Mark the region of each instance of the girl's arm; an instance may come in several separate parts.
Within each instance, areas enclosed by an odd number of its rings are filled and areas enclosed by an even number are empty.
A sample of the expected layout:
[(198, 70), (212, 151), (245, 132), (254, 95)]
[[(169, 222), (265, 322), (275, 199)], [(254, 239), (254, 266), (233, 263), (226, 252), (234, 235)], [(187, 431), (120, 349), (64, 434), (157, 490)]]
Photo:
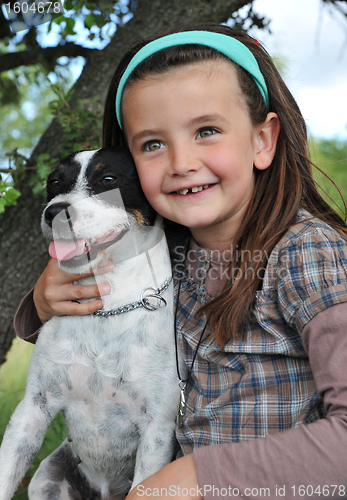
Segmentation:
[(138, 500), (141, 498), (151, 499), (149, 498), (173, 498), (176, 500), (202, 500), (203, 498), (196, 471), (193, 454), (189, 454), (174, 461), (164, 467), (159, 471), (151, 476), (141, 483), (130, 492), (126, 500)]
[(198, 479), (206, 494), (204, 498), (208, 500), (216, 498), (216, 488), (213, 496), (213, 485), (217, 488), (231, 488), (234, 497), (238, 489), (244, 496), (248, 496), (252, 488), (259, 493), (250, 498), (278, 498), (283, 496), (287, 499), (308, 498), (347, 498), (347, 370), (346, 366), (347, 340), (347, 302), (327, 308), (316, 315), (303, 329), (303, 344), (309, 357), (318, 393), (323, 399), (327, 414), (327, 418), (280, 433), (246, 442), (211, 446), (195, 449), (194, 456)]
[[(104, 306), (99, 296), (106, 295), (110, 292), (110, 285), (106, 283), (99, 285), (74, 285), (73, 282), (93, 275), (94, 272), (83, 274), (72, 274), (66, 273), (59, 268), (57, 260), (51, 259), (36, 284), (34, 289), (24, 298), (16, 314), (14, 322), (15, 330), (19, 337), (34, 342), (36, 339), (36, 334), (38, 329), (53, 316), (68, 315), (82, 315), (91, 314)], [(99, 270), (97, 274), (102, 274), (111, 270), (113, 265), (111, 261), (108, 267)], [(72, 302), (84, 299), (96, 299), (89, 302), (82, 303)]]

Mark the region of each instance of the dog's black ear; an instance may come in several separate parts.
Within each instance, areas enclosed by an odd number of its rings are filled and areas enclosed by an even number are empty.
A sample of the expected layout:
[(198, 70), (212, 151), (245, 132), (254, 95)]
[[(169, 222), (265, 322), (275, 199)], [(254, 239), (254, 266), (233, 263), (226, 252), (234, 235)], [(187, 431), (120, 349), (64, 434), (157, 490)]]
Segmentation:
[(120, 147), (105, 147), (98, 150), (95, 155), (95, 161), (103, 161), (107, 165), (114, 165), (117, 169), (126, 173), (128, 172), (130, 175), (137, 174), (136, 167), (132, 156), (128, 148)]

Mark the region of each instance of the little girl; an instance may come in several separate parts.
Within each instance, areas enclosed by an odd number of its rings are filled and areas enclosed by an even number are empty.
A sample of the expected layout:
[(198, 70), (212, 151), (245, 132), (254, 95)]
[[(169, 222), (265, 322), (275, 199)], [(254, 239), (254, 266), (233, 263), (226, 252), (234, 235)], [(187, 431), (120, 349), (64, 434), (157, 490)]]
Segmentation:
[[(187, 406), (182, 406), (177, 436), (183, 455), (154, 475), (130, 493), (129, 498), (149, 497), (204, 498), (247, 496), (251, 498), (346, 497), (347, 480), (347, 375), (344, 353), (347, 349), (347, 226), (318, 193), (312, 175), (304, 120), (293, 98), (265, 50), (255, 40), (244, 33), (225, 26), (210, 24), (182, 28), (156, 39), (139, 43), (124, 56), (116, 71), (106, 101), (104, 121), (104, 146), (121, 145), (128, 147), (134, 158), (143, 190), (154, 209), (164, 217), (176, 283), (176, 333), (189, 370), (188, 379), (181, 383)], [(78, 305), (70, 300), (97, 297), (100, 290), (70, 284), (76, 277), (64, 274), (52, 259), (31, 294), (25, 299), (16, 318), (17, 334), (28, 339), (38, 326), (55, 314), (88, 314), (101, 307), (100, 300)]]

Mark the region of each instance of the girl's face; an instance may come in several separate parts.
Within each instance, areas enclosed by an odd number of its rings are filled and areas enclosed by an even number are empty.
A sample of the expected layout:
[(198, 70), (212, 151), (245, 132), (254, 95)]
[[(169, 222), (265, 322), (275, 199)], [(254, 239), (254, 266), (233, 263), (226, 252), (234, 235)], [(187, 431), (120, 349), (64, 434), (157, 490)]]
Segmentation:
[[(231, 241), (241, 222), (252, 194), (254, 183), (254, 168), (266, 169), (271, 163), (274, 152), (268, 162), (258, 155), (268, 146), (263, 132), (264, 124), (253, 126), (238, 82), (236, 70), (229, 61), (219, 60), (193, 64), (173, 69), (162, 75), (150, 75), (144, 79), (131, 85), (124, 93), (122, 109), (125, 135), (136, 165), (143, 190), (148, 200), (155, 210), (164, 217), (190, 228), (193, 236), (199, 245), (209, 248), (221, 248)], [(265, 123), (272, 121), (274, 113), (270, 113)]]

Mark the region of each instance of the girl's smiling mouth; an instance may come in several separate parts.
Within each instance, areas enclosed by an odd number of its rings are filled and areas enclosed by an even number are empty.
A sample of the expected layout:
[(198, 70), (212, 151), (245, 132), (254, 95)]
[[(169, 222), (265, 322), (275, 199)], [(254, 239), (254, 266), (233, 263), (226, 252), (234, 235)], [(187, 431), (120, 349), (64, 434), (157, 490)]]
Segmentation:
[(216, 185), (215, 183), (213, 184), (207, 184), (196, 186), (194, 186), (190, 188), (185, 188), (175, 191), (174, 191), (169, 194), (177, 194), (181, 196), (185, 196), (188, 194), (195, 194), (208, 189), (209, 188)]

